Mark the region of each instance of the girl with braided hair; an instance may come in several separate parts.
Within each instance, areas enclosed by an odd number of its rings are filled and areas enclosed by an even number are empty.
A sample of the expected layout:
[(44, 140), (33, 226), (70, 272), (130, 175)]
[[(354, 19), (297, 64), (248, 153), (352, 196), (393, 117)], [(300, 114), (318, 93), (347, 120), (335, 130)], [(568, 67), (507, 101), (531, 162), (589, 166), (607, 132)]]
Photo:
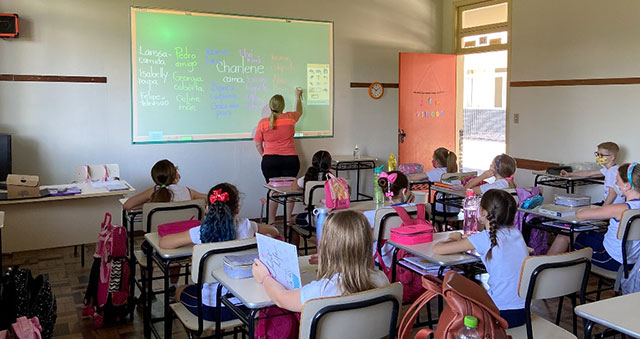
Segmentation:
[(432, 251), (436, 254), (449, 254), (475, 250), (485, 266), (489, 275), (488, 284), (490, 288), (488, 292), (494, 302), (500, 311), (500, 315), (508, 321), (510, 328), (520, 326), (525, 323), (524, 299), (520, 298), (517, 293), (522, 263), (528, 255), (528, 250), (521, 233), (512, 226), (517, 208), (516, 200), (505, 190), (491, 189), (482, 196), (479, 211), (479, 228), (484, 228), (480, 232), (466, 237), (457, 232), (451, 234), (448, 240), (435, 244)]
[[(280, 234), (273, 226), (258, 224), (246, 218), (237, 218), (240, 210), (240, 196), (236, 187), (228, 183), (221, 183), (210, 189), (207, 195), (207, 209), (205, 217), (201, 225), (180, 233), (166, 235), (160, 238), (159, 247), (169, 249), (176, 248), (192, 244), (229, 241), (254, 237), (257, 232), (276, 238)], [(205, 283), (202, 290), (202, 298), (204, 309), (204, 319), (208, 321), (215, 321), (215, 312), (217, 283)], [(176, 300), (178, 300), (195, 315), (197, 315), (198, 302), (196, 285), (187, 285), (176, 288)], [(222, 312), (222, 322), (235, 318), (232, 312), (223, 307)]]

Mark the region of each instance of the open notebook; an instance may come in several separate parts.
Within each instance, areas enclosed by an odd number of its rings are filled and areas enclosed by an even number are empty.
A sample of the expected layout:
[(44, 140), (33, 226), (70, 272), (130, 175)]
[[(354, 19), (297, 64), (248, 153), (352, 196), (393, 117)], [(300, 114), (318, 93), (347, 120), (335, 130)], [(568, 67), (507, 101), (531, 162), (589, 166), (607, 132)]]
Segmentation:
[(288, 243), (259, 234), (256, 234), (259, 258), (267, 267), (274, 279), (282, 284), (286, 289), (296, 289), (301, 287), (301, 275), (296, 246)]

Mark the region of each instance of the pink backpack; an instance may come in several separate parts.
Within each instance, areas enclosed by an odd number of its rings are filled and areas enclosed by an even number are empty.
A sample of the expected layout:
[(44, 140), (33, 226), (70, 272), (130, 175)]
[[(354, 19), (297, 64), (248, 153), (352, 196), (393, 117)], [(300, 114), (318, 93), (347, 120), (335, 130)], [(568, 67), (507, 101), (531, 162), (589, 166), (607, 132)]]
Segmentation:
[[(396, 266), (396, 281), (402, 282), (403, 288), (403, 302), (412, 302), (418, 298), (425, 291), (422, 285), (421, 275), (403, 267)], [(406, 210), (402, 207), (398, 206), (392, 206), (402, 220), (402, 224), (399, 228), (406, 226), (419, 225), (427, 226), (432, 224), (425, 219), (426, 215), (426, 209), (424, 204), (416, 204), (417, 214), (415, 219), (410, 217)], [(391, 268), (387, 268), (380, 252), (376, 248), (376, 252), (374, 255), (383, 271), (387, 276), (390, 282), (392, 280), (392, 273)], [(399, 262), (402, 258), (414, 256), (403, 250), (399, 250), (397, 254), (397, 259)], [(382, 241), (379, 248), (383, 246), (385, 241)]]
[(0, 331), (0, 339), (42, 339), (41, 333), (42, 329), (38, 317), (33, 317), (29, 319), (24, 316), (16, 319), (16, 323), (12, 324), (9, 330)]
[(103, 326), (105, 316), (112, 316), (117, 320), (122, 318), (130, 311), (129, 296), (129, 283), (130, 269), (127, 257), (127, 230), (122, 226), (110, 224), (112, 219), (110, 213), (106, 213), (102, 223), (94, 255), (94, 260), (84, 302), (85, 306), (82, 312), (83, 316), (93, 317), (94, 321), (94, 327), (99, 328)]
[(347, 209), (350, 205), (350, 195), (349, 188), (345, 179), (343, 178), (337, 177), (331, 173), (327, 173), (328, 180), (324, 182), (325, 198), (325, 203), (327, 208), (334, 209)]
[(197, 220), (194, 220), (195, 216), (193, 216), (188, 220), (180, 221), (162, 224), (158, 226), (158, 233), (160, 237), (167, 236), (165, 235), (180, 233), (201, 225), (201, 221)]

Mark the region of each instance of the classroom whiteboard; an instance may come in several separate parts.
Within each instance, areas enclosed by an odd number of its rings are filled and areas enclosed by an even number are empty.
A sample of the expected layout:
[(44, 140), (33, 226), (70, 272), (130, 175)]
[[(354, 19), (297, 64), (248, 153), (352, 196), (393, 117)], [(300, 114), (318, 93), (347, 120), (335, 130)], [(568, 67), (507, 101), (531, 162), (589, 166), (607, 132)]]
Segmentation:
[(286, 104), (285, 112), (295, 110), (295, 87), (303, 87), (303, 114), (296, 126), (296, 137), (321, 137), (333, 135), (333, 22), (232, 15), (131, 7), (132, 143), (180, 142), (251, 139), (260, 119), (269, 115), (268, 101), (273, 94), (283, 94)]

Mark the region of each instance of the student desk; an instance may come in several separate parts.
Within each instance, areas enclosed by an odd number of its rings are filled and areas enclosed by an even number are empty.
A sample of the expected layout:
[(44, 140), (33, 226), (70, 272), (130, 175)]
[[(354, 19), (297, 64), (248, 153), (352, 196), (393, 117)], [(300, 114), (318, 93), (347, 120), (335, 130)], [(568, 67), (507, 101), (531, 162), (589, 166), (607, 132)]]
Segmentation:
[[(154, 261), (158, 265), (163, 275), (163, 316), (159, 318), (153, 318), (151, 313), (152, 301), (154, 293), (152, 287), (152, 281), (151, 277), (144, 279), (145, 284), (143, 292), (145, 296), (145, 300), (143, 313), (144, 335), (148, 338), (152, 332), (156, 338), (162, 338), (153, 324), (160, 321), (164, 321), (164, 338), (171, 338), (172, 332), (172, 328), (173, 316), (169, 306), (170, 290), (169, 292), (170, 271), (170, 267), (172, 263), (184, 261), (192, 257), (193, 245), (189, 245), (174, 249), (163, 249), (159, 247), (160, 236), (157, 232), (145, 233), (145, 240), (152, 246), (152, 253), (147, 256), (147, 267), (152, 267)], [(186, 275), (189, 276), (189, 270), (187, 269)]]
[(43, 186), (40, 188), (58, 188), (74, 186), (80, 187), (83, 193), (66, 196), (50, 196), (39, 198), (34, 198), (0, 201), (0, 209), (6, 212), (5, 228), (3, 232), (4, 244), (3, 251), (7, 253), (67, 246), (90, 243), (95, 243), (105, 212), (109, 212), (114, 216), (121, 214), (121, 206), (118, 200), (125, 195), (134, 193), (135, 189), (123, 181), (129, 188), (128, 190), (114, 191), (109, 191), (105, 188), (95, 188), (89, 183), (81, 183), (66, 185)]
[(406, 245), (397, 243), (390, 240), (387, 242), (396, 248), (393, 253), (392, 266), (391, 271), (395, 273), (398, 262), (397, 257), (397, 252), (401, 249), (420, 258), (436, 264), (440, 266), (438, 273), (438, 277), (442, 279), (444, 270), (447, 267), (457, 265), (473, 263), (481, 261), (477, 256), (465, 253), (442, 255), (433, 254), (433, 247), (436, 243), (444, 241), (448, 239), (449, 235), (455, 231), (450, 232), (444, 232), (434, 233), (434, 237), (432, 242), (413, 245)]
[[(338, 177), (340, 171), (349, 171), (353, 170), (356, 171), (356, 186), (355, 197), (356, 199), (351, 201), (373, 200), (373, 196), (366, 195), (360, 192), (360, 170), (373, 170), (378, 159), (373, 157), (365, 157), (363, 156), (357, 159), (352, 156), (342, 156), (338, 155), (332, 157), (332, 167)], [(364, 199), (360, 199), (360, 197), (364, 197)]]
[(425, 189), (429, 191), (429, 197), (431, 194), (431, 188), (432, 182), (428, 180), (428, 176), (424, 173), (416, 173), (408, 175), (408, 177), (411, 191), (412, 190), (425, 190)]
[[(570, 250), (574, 250), (574, 235), (579, 232), (594, 231), (598, 231), (605, 230), (608, 225), (608, 220), (601, 220), (579, 221), (575, 215), (567, 216), (553, 216), (549, 214), (541, 212), (538, 208), (550, 205), (551, 204), (544, 204), (533, 209), (528, 209), (518, 208), (519, 211), (524, 212), (522, 226), (522, 232), (524, 240), (528, 243), (532, 228), (538, 229), (555, 234), (560, 234), (569, 236), (570, 242)], [(566, 223), (569, 227), (565, 228), (542, 224), (548, 221), (556, 221)], [(564, 208), (554, 205), (554, 207), (563, 210), (578, 210), (579, 208)], [(537, 216), (531, 221), (526, 221), (529, 215)], [(590, 205), (592, 206), (582, 208), (592, 208), (598, 206)]]
[[(273, 306), (274, 302), (269, 298), (263, 286), (252, 277), (244, 279), (234, 279), (229, 277), (224, 271), (223, 266), (211, 272), (213, 278), (219, 282), (217, 293), (217, 297), (218, 303), (222, 303), (237, 315), (240, 320), (248, 327), (249, 338), (254, 338), (255, 328), (255, 320), (259, 310), (266, 307)], [(309, 263), (310, 256), (299, 257), (301, 277), (301, 281), (303, 285), (315, 280), (316, 276), (317, 266)], [(232, 297), (237, 297), (250, 311), (248, 314), (228, 300)], [(220, 318), (216, 323), (216, 336), (220, 335)], [(226, 288), (230, 293), (226, 295), (222, 295), (222, 287)]]
[(301, 201), (304, 195), (304, 189), (295, 189), (290, 186), (275, 187), (265, 184), (264, 187), (268, 189), (266, 203), (267, 219), (268, 221), (269, 202), (272, 201), (278, 204), (283, 204), (283, 235), (286, 240), (290, 239), (290, 231), (288, 231), (289, 226), (287, 220), (288, 216), (287, 209), (287, 200)]
[(627, 335), (638, 338), (640, 337), (640, 322), (637, 315), (637, 307), (640, 303), (640, 293), (634, 293), (632, 294), (624, 295), (581, 305), (575, 307), (575, 313), (579, 316), (587, 320), (585, 327), (585, 338), (590, 339), (592, 329), (595, 322)]
[(602, 185), (604, 182), (604, 177), (601, 175), (578, 177), (565, 177), (558, 175), (547, 174), (545, 171), (534, 171), (531, 173), (535, 175), (534, 183), (534, 187), (540, 185), (565, 189), (567, 193), (574, 193), (575, 186), (580, 186), (596, 184)]
[[(463, 200), (466, 196), (466, 190), (462, 189), (460, 190), (456, 190), (443, 187), (430, 183), (428, 193), (428, 200), (431, 206), (432, 216), (432, 223), (435, 224), (436, 222), (436, 204), (441, 204), (446, 207), (447, 206), (458, 208), (463, 208)], [(432, 198), (431, 193), (433, 190), (435, 193)], [(446, 222), (447, 217), (444, 217), (444, 222)]]

